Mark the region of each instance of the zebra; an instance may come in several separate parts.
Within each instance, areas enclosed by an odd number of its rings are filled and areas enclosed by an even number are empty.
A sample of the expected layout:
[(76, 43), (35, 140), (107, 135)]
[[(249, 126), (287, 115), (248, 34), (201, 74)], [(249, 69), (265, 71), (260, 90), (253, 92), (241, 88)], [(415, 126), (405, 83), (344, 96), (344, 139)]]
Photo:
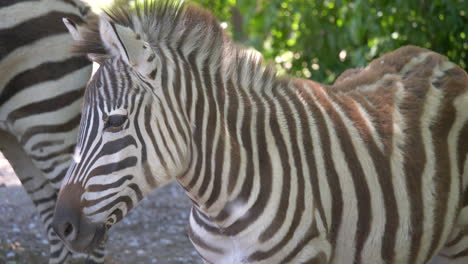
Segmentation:
[(71, 34), (77, 37), (75, 52), (88, 55), (101, 66), (87, 86), (75, 157), (61, 187), (52, 225), (67, 247), (81, 252), (98, 244), (109, 228), (121, 219), (149, 192), (173, 180), (182, 186), (192, 203), (188, 229), (189, 238), (205, 263), (422, 263), (445, 260), (451, 263), (468, 263), (468, 77), (466, 72), (437, 53), (414, 46), (405, 46), (374, 60), (365, 68), (349, 71), (333, 85), (329, 86), (303, 79), (277, 75), (271, 66), (265, 65), (261, 56), (233, 43), (210, 12), (195, 5), (176, 1), (135, 1), (133, 5), (117, 4), (110, 8), (93, 24), (82, 30), (69, 27)]
[[(0, 149), (11, 164), (33, 202), (45, 228), (50, 247), (49, 263), (65, 263), (70, 253), (54, 232), (51, 225), (58, 191), (71, 161), (77, 137), (85, 86), (91, 75), (92, 63), (84, 56), (79, 56), (69, 53), (73, 41), (62, 21), (62, 17), (71, 17), (78, 25), (93, 16), (88, 6), (79, 0), (46, 0), (36, 1), (10, 0), (0, 2)], [(89, 263), (103, 263), (103, 249), (96, 251), (89, 259)]]

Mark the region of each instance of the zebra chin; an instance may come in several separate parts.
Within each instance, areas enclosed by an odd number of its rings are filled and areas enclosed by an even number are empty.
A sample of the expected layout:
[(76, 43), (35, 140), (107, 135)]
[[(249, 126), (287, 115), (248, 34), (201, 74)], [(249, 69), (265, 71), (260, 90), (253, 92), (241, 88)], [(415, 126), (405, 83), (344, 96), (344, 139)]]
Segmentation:
[(96, 225), (94, 229), (94, 233), (88, 233), (87, 236), (83, 236), (76, 240), (72, 241), (62, 240), (70, 251), (74, 253), (81, 253), (90, 254), (101, 245), (105, 244), (107, 237), (107, 230), (103, 224), (99, 225)]

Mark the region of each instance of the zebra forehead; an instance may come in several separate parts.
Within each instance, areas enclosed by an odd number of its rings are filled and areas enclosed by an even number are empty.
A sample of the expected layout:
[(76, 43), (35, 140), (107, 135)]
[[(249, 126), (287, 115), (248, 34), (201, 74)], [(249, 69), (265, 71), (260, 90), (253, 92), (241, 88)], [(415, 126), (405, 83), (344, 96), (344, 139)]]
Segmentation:
[(85, 105), (91, 106), (95, 103), (109, 102), (113, 102), (113, 106), (118, 101), (122, 104), (120, 96), (124, 95), (120, 92), (125, 88), (132, 88), (132, 80), (129, 72), (128, 72), (124, 63), (118, 59), (111, 60), (106, 60), (98, 69), (89, 82), (85, 91)]

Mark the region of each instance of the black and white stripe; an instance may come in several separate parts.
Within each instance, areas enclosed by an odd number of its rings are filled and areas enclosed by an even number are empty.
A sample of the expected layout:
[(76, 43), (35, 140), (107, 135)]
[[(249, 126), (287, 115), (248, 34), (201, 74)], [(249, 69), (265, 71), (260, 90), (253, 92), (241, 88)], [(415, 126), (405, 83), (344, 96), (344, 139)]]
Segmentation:
[[(224, 34), (211, 14), (197, 7), (180, 5), (178, 1), (146, 2), (134, 9), (116, 6), (98, 24), (92, 25), (77, 46), (78, 51), (90, 54), (102, 65), (87, 88), (77, 151), (78, 160), (71, 165), (61, 190), (56, 210), (63, 216), (54, 220), (54, 227), (69, 246), (79, 249), (93, 233), (81, 234), (98, 226), (96, 234), (120, 220), (149, 191), (175, 178), (193, 202), (189, 230), (190, 239), (204, 260), (211, 263), (427, 263), (435, 256), (448, 259), (453, 263), (465, 263), (468, 259), (468, 128), (468, 76), (463, 70), (436, 53), (417, 47), (404, 47), (374, 61), (366, 68), (343, 75), (335, 85), (328, 87), (312, 81), (278, 76), (269, 68), (262, 66), (260, 58), (234, 45)], [(76, 220), (62, 212), (85, 215), (88, 222), (75, 226)], [(104, 50), (103, 55), (90, 51)], [(67, 227), (74, 232), (63, 232)]]
[[(73, 156), (81, 113), (85, 86), (91, 75), (91, 62), (84, 56), (73, 55), (70, 51), (73, 41), (62, 21), (62, 17), (68, 17), (80, 24), (91, 15), (90, 8), (79, 0), (9, 0), (0, 2), (0, 146), (3, 153), (10, 162), (36, 207), (44, 224), (51, 247), (50, 256), (50, 263), (64, 263), (70, 254), (51, 227), (52, 217), (58, 191)], [(102, 252), (96, 252), (90, 261), (103, 262)]]

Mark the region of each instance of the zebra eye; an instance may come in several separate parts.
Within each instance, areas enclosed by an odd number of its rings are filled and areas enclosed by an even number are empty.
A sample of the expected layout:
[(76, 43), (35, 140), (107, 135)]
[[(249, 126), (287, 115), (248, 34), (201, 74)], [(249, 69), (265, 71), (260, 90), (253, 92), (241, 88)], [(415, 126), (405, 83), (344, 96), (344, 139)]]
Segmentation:
[(111, 115), (106, 118), (104, 130), (112, 132), (116, 132), (120, 130), (127, 119), (127, 116), (125, 115)]

